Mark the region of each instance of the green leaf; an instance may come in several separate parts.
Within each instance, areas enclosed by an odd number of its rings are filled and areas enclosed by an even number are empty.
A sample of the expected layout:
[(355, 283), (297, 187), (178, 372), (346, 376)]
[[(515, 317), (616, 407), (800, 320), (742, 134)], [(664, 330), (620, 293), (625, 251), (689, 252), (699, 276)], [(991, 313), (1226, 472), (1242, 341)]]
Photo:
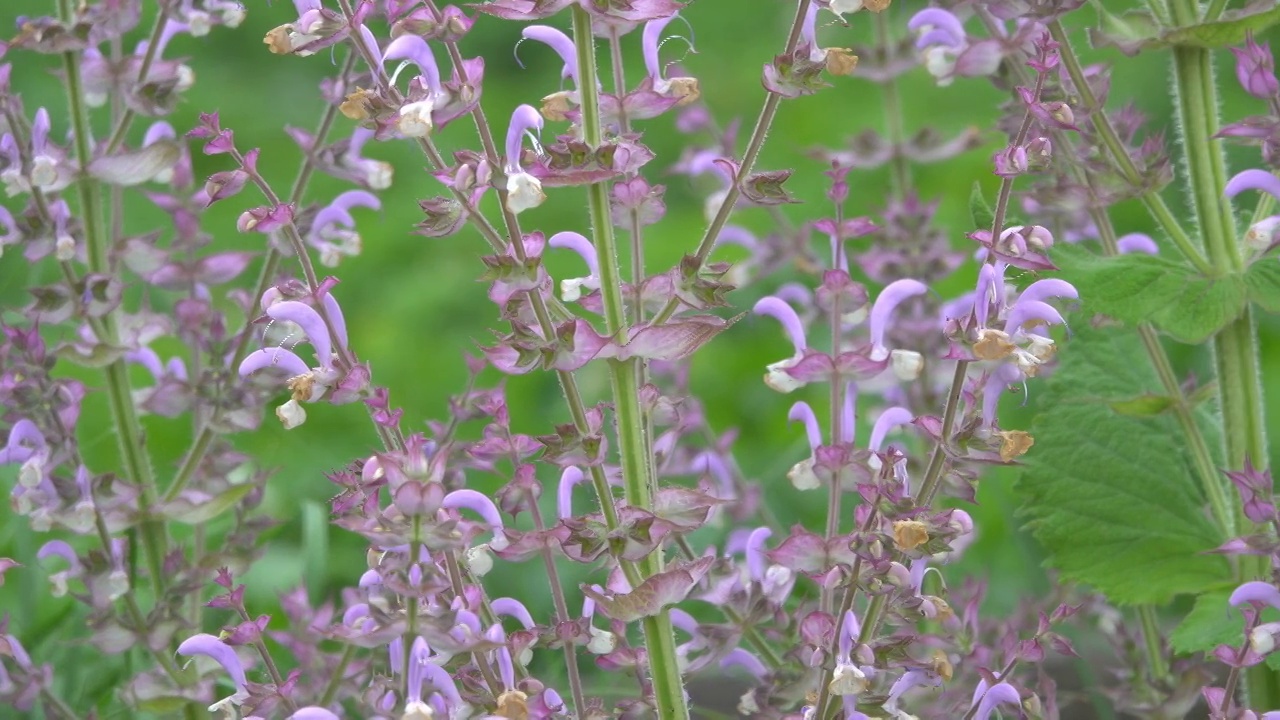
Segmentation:
[(1121, 415), (1137, 417), (1152, 417), (1162, 414), (1172, 407), (1173, 401), (1170, 397), (1153, 394), (1145, 394), (1124, 400), (1112, 401), (1108, 404), (1112, 410)]
[(1077, 246), (1054, 247), (1052, 258), (1059, 267), (1061, 276), (1077, 288), (1085, 310), (1106, 315), (1128, 323), (1148, 321), (1177, 301), (1193, 273), (1191, 269), (1165, 258), (1138, 253), (1107, 257), (1095, 254)]
[(1054, 249), (1053, 259), (1060, 269), (1062, 277), (1072, 283), (1078, 290), (1085, 310), (1106, 315), (1127, 323), (1151, 322), (1177, 340), (1188, 343), (1200, 343), (1237, 318), (1244, 309), (1248, 293), (1245, 283), (1238, 274), (1206, 279), (1193, 269), (1166, 258), (1138, 253), (1104, 257), (1072, 245)]
[[(1170, 645), (1175, 652), (1185, 655), (1210, 652), (1220, 645), (1224, 644), (1239, 647), (1244, 639), (1244, 626), (1242, 613), (1228, 604), (1230, 589), (1203, 593), (1197, 597), (1193, 608), (1170, 636)], [(1271, 608), (1263, 608), (1261, 622), (1276, 622), (1280, 617), (1280, 613)], [(1272, 653), (1266, 657), (1266, 665), (1273, 669), (1280, 669), (1280, 653)]]
[(994, 222), (994, 212), (986, 200), (979, 182), (974, 181), (969, 199), (969, 209), (974, 227), (978, 229), (991, 228)]
[(1247, 292), (1245, 284), (1239, 275), (1230, 275), (1214, 279), (1208, 279), (1198, 275), (1191, 275), (1187, 280), (1186, 285), (1176, 298), (1153, 319), (1158, 327), (1179, 341), (1192, 344), (1198, 344), (1213, 336), (1217, 331), (1239, 317), (1245, 308)]
[(186, 524), (196, 525), (205, 523), (225, 513), (248, 494), (254, 487), (250, 482), (232, 486), (221, 493), (197, 504), (181, 497), (170, 502), (158, 513), (163, 518)]
[(1244, 278), (1249, 300), (1268, 312), (1275, 313), (1280, 313), (1280, 259), (1270, 256), (1256, 261), (1246, 270)]
[(1139, 49), (1159, 44), (1160, 25), (1150, 12), (1143, 10), (1133, 10), (1116, 15), (1110, 12), (1104, 7), (1102, 2), (1094, 1), (1093, 5), (1098, 17), (1096, 27), (1088, 30), (1091, 45), (1095, 48), (1115, 47), (1128, 55), (1134, 55)]
[(1280, 22), (1280, 5), (1264, 11), (1230, 19), (1194, 25), (1170, 30), (1161, 36), (1162, 41), (1168, 44), (1213, 49), (1242, 44), (1248, 31), (1258, 34)]
[(1108, 405), (1150, 390), (1158, 384), (1143, 356), (1141, 344), (1133, 334), (1076, 323), (1076, 332), (1061, 353), (1062, 362), (1041, 399), (1043, 409), (1031, 427), (1035, 441), (1017, 485), (1031, 529), (1046, 551), (1048, 564), (1059, 569), (1064, 579), (1092, 585), (1118, 604), (1165, 603), (1178, 594), (1195, 593), (1231, 580), (1231, 569), (1225, 557), (1206, 554), (1224, 539), (1205, 511), (1206, 501), (1183, 448), (1179, 427), (1169, 417), (1137, 418), (1118, 414)]

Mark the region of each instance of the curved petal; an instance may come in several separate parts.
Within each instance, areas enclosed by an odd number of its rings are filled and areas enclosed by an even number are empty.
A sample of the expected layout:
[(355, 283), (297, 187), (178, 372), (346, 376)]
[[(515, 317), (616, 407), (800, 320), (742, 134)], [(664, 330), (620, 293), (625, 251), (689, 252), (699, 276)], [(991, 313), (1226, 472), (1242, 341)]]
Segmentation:
[(816, 450), (822, 443), (822, 436), (818, 421), (814, 412), (809, 404), (803, 401), (798, 401), (792, 405), (788, 415), (788, 420), (792, 422), (802, 421), (805, 425), (811, 451)]
[(569, 249), (575, 252), (583, 259), (589, 270), (590, 275), (599, 277), (599, 270), (597, 254), (595, 248), (589, 240), (579, 233), (568, 231), (564, 231), (555, 234), (549, 238), (548, 243), (551, 247)]
[(884, 349), (883, 339), (892, 313), (900, 304), (910, 298), (927, 292), (928, 288), (924, 283), (911, 279), (900, 279), (889, 284), (881, 291), (871, 309), (869, 319), (869, 330), (873, 348)]
[(178, 654), (186, 656), (200, 655), (209, 657), (217, 662), (229, 674), (238, 692), (246, 690), (246, 679), (244, 667), (234, 649), (215, 636), (202, 633), (193, 636), (182, 642), (177, 649)]
[(506, 154), (507, 162), (506, 169), (509, 174), (518, 174), (523, 172), (520, 163), (520, 155), (524, 134), (532, 130), (541, 130), (543, 126), (543, 118), (536, 109), (529, 105), (521, 104), (513, 112), (506, 139)]
[(1078, 291), (1069, 282), (1056, 278), (1045, 278), (1032, 283), (1024, 289), (1020, 295), (1016, 304), (1026, 301), (1042, 301), (1048, 298), (1060, 298), (1079, 299)]
[(753, 580), (763, 583), (767, 566), (767, 560), (765, 552), (765, 543), (772, 535), (772, 531), (766, 527), (761, 527), (752, 531), (748, 537), (745, 552), (749, 573)]
[(1263, 603), (1280, 610), (1280, 589), (1269, 583), (1258, 581), (1251, 581), (1242, 584), (1232, 593), (1228, 603), (1234, 607), (1246, 603)]
[(523, 29), (522, 34), (524, 38), (537, 41), (549, 46), (559, 55), (564, 65), (561, 77), (572, 77), (575, 86), (580, 86), (577, 61), (576, 48), (572, 40), (564, 33), (557, 29), (542, 25), (530, 25)]
[(402, 60), (407, 60), (417, 66), (422, 76), (426, 78), (427, 85), (433, 95), (441, 94), (441, 79), (439, 69), (429, 45), (422, 37), (412, 34), (404, 34), (392, 41), (387, 47), (384, 53), (383, 61)]
[(249, 354), (241, 363), (238, 369), (238, 373), (242, 378), (267, 367), (279, 367), (283, 369), (292, 377), (307, 374), (311, 370), (302, 359), (291, 351), (281, 348), (261, 349)]
[(1224, 189), (1225, 196), (1233, 197), (1242, 192), (1249, 190), (1255, 190), (1268, 193), (1280, 201), (1280, 178), (1268, 172), (1258, 169), (1249, 169), (1241, 172), (1231, 178)]
[(1010, 310), (1007, 317), (1005, 332), (1011, 335), (1021, 330), (1029, 323), (1033, 324), (1044, 323), (1051, 325), (1065, 323), (1064, 319), (1056, 309), (1046, 303), (1035, 300), (1028, 300), (1024, 301), (1020, 299)]
[(520, 601), (509, 597), (503, 597), (492, 600), (490, 605), (494, 615), (512, 617), (519, 621), (525, 629), (532, 629), (536, 624), (528, 610)]
[(1142, 233), (1131, 233), (1120, 237), (1117, 241), (1117, 247), (1120, 254), (1126, 254), (1136, 252), (1140, 252), (1153, 255), (1158, 254), (1158, 246), (1152, 238)]
[(767, 296), (757, 301), (753, 308), (754, 314), (773, 317), (780, 322), (791, 340), (796, 354), (801, 355), (807, 346), (804, 328), (796, 312), (788, 303), (774, 296)]
[(644, 61), (648, 75), (656, 84), (663, 79), (663, 70), (659, 57), (661, 34), (665, 27), (676, 17), (673, 15), (669, 17), (656, 19), (646, 22), (642, 35), (642, 45)]
[(884, 410), (877, 419), (874, 425), (868, 441), (868, 449), (879, 452), (886, 435), (894, 428), (911, 423), (914, 419), (914, 413), (903, 407), (894, 406)]
[(293, 322), (301, 328), (315, 351), (317, 359), (322, 367), (331, 367), (333, 355), (328, 328), (319, 313), (309, 305), (298, 301), (283, 301), (266, 308), (266, 314), (273, 319)]
[(563, 470), (557, 490), (557, 512), (560, 519), (572, 517), (572, 489), (583, 480), (584, 476), (582, 471), (575, 466), (569, 466)]

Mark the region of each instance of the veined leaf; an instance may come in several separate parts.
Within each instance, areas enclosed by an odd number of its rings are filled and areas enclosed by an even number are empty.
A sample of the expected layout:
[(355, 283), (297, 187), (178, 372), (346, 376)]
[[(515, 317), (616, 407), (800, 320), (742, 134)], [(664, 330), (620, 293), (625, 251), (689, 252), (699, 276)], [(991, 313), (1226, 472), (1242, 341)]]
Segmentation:
[(1221, 48), (1244, 43), (1247, 32), (1261, 33), (1280, 22), (1280, 7), (1272, 7), (1271, 9), (1234, 18), (1173, 29), (1163, 34), (1160, 39), (1166, 44), (1212, 49)]
[(1206, 553), (1225, 539), (1209, 519), (1202, 489), (1183, 450), (1179, 427), (1167, 416), (1140, 418), (1118, 414), (1110, 405), (1158, 388), (1137, 337), (1115, 330), (1095, 329), (1076, 322), (1076, 333), (1062, 351), (1062, 366), (1049, 381), (1032, 433), (1036, 441), (1017, 484), (1034, 534), (1047, 550), (1048, 560), (1066, 579), (1092, 585), (1118, 604), (1165, 603), (1177, 594), (1196, 593), (1231, 580), (1227, 559)]

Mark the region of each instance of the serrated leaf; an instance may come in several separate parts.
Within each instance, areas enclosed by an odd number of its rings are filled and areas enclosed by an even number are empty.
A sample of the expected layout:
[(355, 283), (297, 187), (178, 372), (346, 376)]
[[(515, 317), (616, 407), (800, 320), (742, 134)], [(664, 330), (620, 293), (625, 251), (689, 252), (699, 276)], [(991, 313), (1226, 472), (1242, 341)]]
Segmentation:
[(1199, 482), (1192, 472), (1177, 425), (1168, 417), (1140, 418), (1122, 416), (1109, 407), (1110, 402), (1130, 398), (1157, 385), (1137, 337), (1114, 330), (1096, 329), (1077, 322), (1077, 331), (1063, 351), (1061, 367), (1050, 380), (1032, 430), (1036, 447), (1024, 457), (1026, 465), (1017, 485), (1034, 534), (1046, 549), (1048, 564), (1059, 569), (1065, 579), (1092, 585), (1117, 604), (1165, 603), (1178, 594), (1198, 592), (1231, 580), (1230, 566), (1223, 556), (1204, 554), (1225, 540), (1208, 518)]
[(1106, 315), (1127, 323), (1152, 322), (1177, 340), (1188, 343), (1200, 343), (1237, 318), (1243, 310), (1248, 294), (1245, 283), (1239, 274), (1207, 279), (1191, 268), (1166, 258), (1140, 253), (1111, 256), (1096, 255), (1078, 247), (1066, 246), (1055, 249), (1053, 258), (1060, 268), (1062, 276), (1078, 289), (1085, 310)]
[(978, 229), (991, 228), (994, 222), (994, 214), (983, 193), (980, 183), (974, 181), (969, 199), (969, 208), (974, 228)]
[(1223, 48), (1244, 43), (1247, 33), (1260, 34), (1280, 21), (1280, 5), (1264, 11), (1226, 20), (1198, 24), (1168, 31), (1161, 36), (1161, 40), (1167, 44), (1212, 49)]
[(1109, 402), (1110, 408), (1120, 415), (1139, 417), (1153, 417), (1164, 413), (1174, 404), (1172, 399), (1167, 396), (1152, 394), (1145, 394), (1128, 399)]
[[(1186, 655), (1210, 652), (1220, 645), (1239, 646), (1244, 638), (1244, 620), (1239, 610), (1230, 606), (1228, 601), (1230, 590), (1206, 592), (1197, 597), (1193, 608), (1170, 636), (1170, 645), (1175, 652)], [(1261, 622), (1274, 622), (1280, 619), (1280, 613), (1271, 608), (1263, 608)], [(1267, 666), (1273, 669), (1280, 669), (1280, 653), (1272, 653), (1265, 658)]]
[(1217, 646), (1224, 643), (1240, 644), (1243, 633), (1243, 623), (1241, 613), (1228, 604), (1229, 591), (1205, 593), (1196, 598), (1193, 608), (1169, 637), (1171, 648), (1179, 654), (1190, 654), (1210, 651)]
[(1247, 290), (1240, 275), (1230, 275), (1210, 280), (1194, 274), (1187, 279), (1186, 287), (1153, 320), (1158, 327), (1179, 341), (1192, 344), (1198, 344), (1213, 336), (1217, 331), (1239, 317), (1246, 305)]
[(1255, 262), (1246, 270), (1244, 278), (1247, 289), (1249, 301), (1257, 305), (1268, 312), (1275, 313), (1280, 312), (1280, 259), (1273, 257), (1267, 257)]
[(226, 512), (247, 495), (255, 487), (249, 483), (232, 486), (218, 495), (205, 498), (198, 502), (193, 502), (190, 498), (181, 497), (170, 502), (158, 513), (163, 518), (186, 524), (195, 525), (207, 522)]
[(1060, 269), (1061, 276), (1073, 284), (1079, 292), (1085, 310), (1106, 315), (1128, 323), (1148, 321), (1178, 300), (1194, 271), (1166, 258), (1138, 253), (1107, 257), (1095, 254), (1076, 246), (1054, 247), (1053, 259)]

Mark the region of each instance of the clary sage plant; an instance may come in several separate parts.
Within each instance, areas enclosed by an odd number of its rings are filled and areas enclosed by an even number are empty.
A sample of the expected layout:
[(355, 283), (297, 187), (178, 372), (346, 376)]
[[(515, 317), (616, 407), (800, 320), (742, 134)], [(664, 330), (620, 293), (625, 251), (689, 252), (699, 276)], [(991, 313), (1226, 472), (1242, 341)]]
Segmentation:
[[(0, 478), (11, 493), (0, 579), (37, 588), (57, 619), (37, 626), (0, 619), (0, 716), (62, 718), (661, 718), (865, 718), (1280, 717), (1280, 520), (1273, 499), (1257, 324), (1280, 307), (1280, 88), (1264, 33), (1280, 20), (1275, 2), (1149, 0), (1140, 6), (1079, 0), (697, 0), (721, 13), (770, 23), (771, 47), (742, 46), (734, 59), (671, 51), (697, 46), (681, 0), (294, 0), (294, 5), (226, 0), (10, 0), (23, 13), (0, 49), (0, 248), (6, 277), (28, 277), (21, 304), (0, 308)], [(396, 404), (343, 318), (362, 298), (339, 279), (359, 256), (394, 181), (421, 187), (419, 241), (380, 231), (376, 239), (428, 257), (443, 243), (469, 243), (490, 304), (475, 347), (444, 347), (419, 333), (400, 340), (400, 351), (451, 357), (468, 371), (441, 419)], [(367, 562), (329, 570), (346, 580), (340, 593), (288, 592), (272, 608), (255, 607), (242, 581), (281, 521), (260, 507), (274, 474), (241, 443), (248, 434), (309, 433), (308, 410), (324, 403), (367, 418), (371, 445), (332, 473), (331, 531), (361, 538)], [(279, 15), (256, 61), (322, 66), (315, 127), (239, 136), (195, 77), (219, 57), (171, 53), (174, 38), (236, 33), (252, 13)], [(998, 466), (1014, 466), (1021, 514), (1054, 571), (1052, 588), (1001, 614), (986, 610), (986, 581), (949, 567), (984, 530), (971, 511), (978, 482)], [(714, 423), (690, 364), (709, 344), (750, 327), (777, 328), (776, 361), (735, 382), (772, 416), (777, 453), (803, 432), (809, 446), (779, 472), (741, 462), (734, 429)], [(909, 74), (947, 86), (994, 86), (1003, 99), (985, 128), (944, 137), (905, 112), (900, 83)], [(472, 31), (502, 24), (519, 30), (526, 54), (558, 55), (557, 72), (526, 74), (519, 98), (490, 97)], [(828, 146), (804, 149), (769, 131), (804, 95), (878, 92), (884, 118), (828, 118)], [(1177, 117), (1154, 122), (1109, 90), (1139, 54), (1163, 57)], [(703, 101), (704, 80), (731, 67), (760, 67), (757, 115), (731, 118)], [(948, 184), (949, 197), (923, 197), (912, 177), (919, 166), (986, 151), (991, 175)], [(670, 230), (664, 181), (700, 192), (705, 219), (698, 237)], [(560, 389), (555, 409), (509, 405), (504, 377), (545, 373)], [(143, 421), (160, 417), (192, 429), (178, 464), (160, 463)], [(763, 498), (820, 496), (825, 517), (786, 528)], [(1218, 63), (1232, 67), (1254, 114), (1223, 118)], [(304, 157), (291, 178), (258, 169), (288, 134)], [(645, 130), (665, 121), (682, 133), (683, 153), (660, 157), (645, 144)], [(1057, 690), (1077, 645), (1098, 671), (1083, 690)], [(64, 89), (63, 100), (33, 107), (15, 92), (37, 80)], [(762, 148), (782, 142), (797, 153), (795, 169), (761, 167)], [(382, 149), (416, 157), (421, 177), (394, 177)], [(734, 690), (717, 705), (690, 691), (706, 677)], [(1145, 208), (1153, 234), (1126, 227), (1120, 204)], [(942, 223), (938, 203), (958, 200), (969, 207), (967, 223)], [(825, 193), (797, 196), (792, 174), (817, 174)], [(557, 194), (583, 206), (571, 220), (541, 206)], [(182, 104), (206, 110), (193, 127), (165, 121)], [(680, 261), (660, 268), (645, 249), (678, 245)], [(523, 595), (498, 597), (488, 585), (516, 573)], [(118, 446), (112, 464), (87, 451), (106, 435)], [(1227, 167), (1226, 144), (1249, 145), (1247, 164)], [(105, 406), (110, 426), (81, 418), (88, 403)], [(241, 82), (270, 114), (271, 87)], [(575, 273), (551, 272), (550, 256), (573, 258)], [(229, 205), (240, 214), (234, 228), (208, 209)], [(868, 217), (849, 212), (852, 195), (876, 208)], [(342, 184), (339, 193), (315, 190), (318, 175)], [(155, 220), (143, 230), (130, 209), (143, 206)], [(861, 179), (883, 166), (887, 187)]]

